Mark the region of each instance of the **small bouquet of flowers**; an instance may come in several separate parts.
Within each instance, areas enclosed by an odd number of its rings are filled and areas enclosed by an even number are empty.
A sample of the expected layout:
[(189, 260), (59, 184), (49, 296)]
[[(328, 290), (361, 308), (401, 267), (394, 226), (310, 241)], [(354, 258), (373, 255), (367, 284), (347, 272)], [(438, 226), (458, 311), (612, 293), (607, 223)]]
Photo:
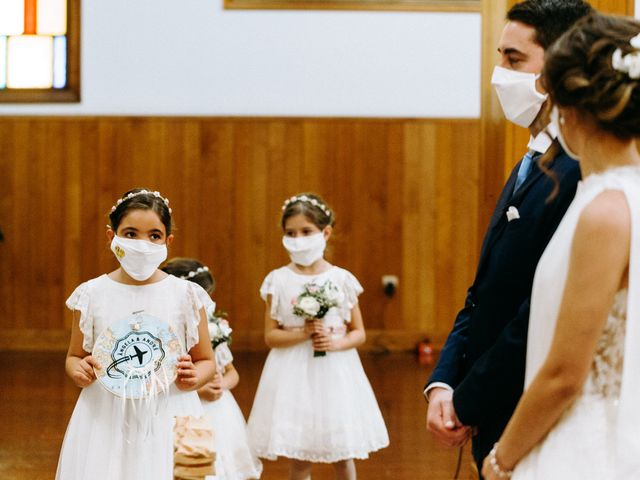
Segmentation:
[[(299, 296), (292, 301), (294, 314), (308, 321), (319, 319), (323, 319), (330, 308), (340, 306), (344, 300), (344, 294), (338, 287), (328, 280), (322, 285), (317, 285), (313, 282), (305, 284), (303, 291)], [(314, 351), (314, 357), (326, 356), (326, 351)]]
[(209, 335), (211, 340), (212, 346), (214, 350), (219, 345), (225, 342), (230, 345), (232, 340), (231, 336), (232, 330), (229, 325), (226, 312), (219, 310), (209, 310), (207, 314)]

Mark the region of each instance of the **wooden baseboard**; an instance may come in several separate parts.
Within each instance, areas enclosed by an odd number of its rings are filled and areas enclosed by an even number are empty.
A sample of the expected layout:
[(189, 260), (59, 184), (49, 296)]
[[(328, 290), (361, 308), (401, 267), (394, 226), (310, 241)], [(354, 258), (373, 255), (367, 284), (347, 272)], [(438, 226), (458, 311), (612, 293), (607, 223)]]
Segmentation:
[[(41, 330), (37, 329), (10, 329), (4, 331), (0, 338), (0, 350), (25, 351), (67, 351), (68, 343), (70, 334), (68, 330), (58, 329)], [(367, 342), (359, 350), (364, 351), (381, 353), (386, 352), (393, 352), (414, 351), (418, 342), (425, 338), (425, 334), (421, 332), (394, 330), (367, 330)], [(263, 336), (262, 331), (253, 331), (249, 332), (234, 332), (233, 345), (233, 351), (267, 351)], [(437, 350), (442, 344), (434, 338), (434, 346)]]

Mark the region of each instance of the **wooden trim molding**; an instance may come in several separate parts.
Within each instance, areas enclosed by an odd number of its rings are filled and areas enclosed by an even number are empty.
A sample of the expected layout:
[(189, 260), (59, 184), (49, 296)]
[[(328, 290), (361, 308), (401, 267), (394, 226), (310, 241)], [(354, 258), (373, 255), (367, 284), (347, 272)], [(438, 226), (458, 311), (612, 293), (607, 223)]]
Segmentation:
[(37, 89), (8, 89), (0, 90), (0, 103), (73, 103), (80, 102), (80, 0), (67, 0), (67, 22), (68, 26), (67, 35), (67, 84), (65, 88), (61, 89), (50, 89), (45, 90)]
[(269, 10), (273, 9), (294, 10), (373, 10), (451, 12), (481, 12), (481, 0), (300, 0), (225, 0), (224, 5), (225, 9), (262, 9)]

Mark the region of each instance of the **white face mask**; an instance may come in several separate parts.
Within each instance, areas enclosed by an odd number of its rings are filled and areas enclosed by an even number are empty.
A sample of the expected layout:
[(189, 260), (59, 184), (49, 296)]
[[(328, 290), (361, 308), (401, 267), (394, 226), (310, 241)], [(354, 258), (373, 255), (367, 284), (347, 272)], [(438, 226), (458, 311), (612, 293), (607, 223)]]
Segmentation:
[(323, 257), (323, 254), (326, 247), (326, 241), (322, 232), (317, 234), (301, 237), (292, 237), (284, 236), (282, 241), (285, 248), (288, 252), (293, 263), (304, 266), (309, 266)]
[(506, 118), (517, 125), (527, 128), (531, 125), (537, 116), (543, 104), (547, 100), (547, 95), (538, 92), (535, 86), (538, 75), (531, 73), (520, 72), (496, 66), (493, 73), (491, 82), (497, 93), (502, 108)]
[(562, 133), (561, 124), (564, 124), (564, 119), (560, 117), (558, 107), (554, 106), (551, 113), (551, 123), (557, 131), (557, 136), (558, 140), (566, 154), (571, 158), (577, 161), (581, 160), (580, 159), (579, 155), (572, 151), (569, 147)]
[(159, 266), (167, 257), (167, 248), (166, 244), (155, 244), (144, 240), (130, 239), (120, 237), (115, 235), (111, 243), (111, 249), (118, 260), (121, 266), (129, 276), (138, 281), (142, 281), (146, 280), (152, 276)]

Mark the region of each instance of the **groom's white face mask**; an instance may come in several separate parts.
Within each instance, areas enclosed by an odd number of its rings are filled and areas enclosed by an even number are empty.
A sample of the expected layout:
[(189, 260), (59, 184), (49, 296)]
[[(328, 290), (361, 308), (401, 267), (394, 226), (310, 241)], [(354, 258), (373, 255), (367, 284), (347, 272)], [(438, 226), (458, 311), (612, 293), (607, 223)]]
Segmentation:
[(530, 126), (538, 115), (542, 106), (547, 99), (547, 95), (537, 92), (536, 85), (539, 75), (531, 73), (524, 73), (496, 66), (491, 81), (495, 89), (506, 118), (517, 125), (526, 128)]
[(523, 127), (529, 127), (537, 116), (547, 96), (545, 92), (541, 90), (538, 79), (544, 64), (544, 48), (536, 42), (537, 34), (535, 28), (518, 21), (508, 21), (504, 28), (498, 46), (501, 59), (492, 76), (492, 84), (496, 91), (506, 118), (514, 123)]

